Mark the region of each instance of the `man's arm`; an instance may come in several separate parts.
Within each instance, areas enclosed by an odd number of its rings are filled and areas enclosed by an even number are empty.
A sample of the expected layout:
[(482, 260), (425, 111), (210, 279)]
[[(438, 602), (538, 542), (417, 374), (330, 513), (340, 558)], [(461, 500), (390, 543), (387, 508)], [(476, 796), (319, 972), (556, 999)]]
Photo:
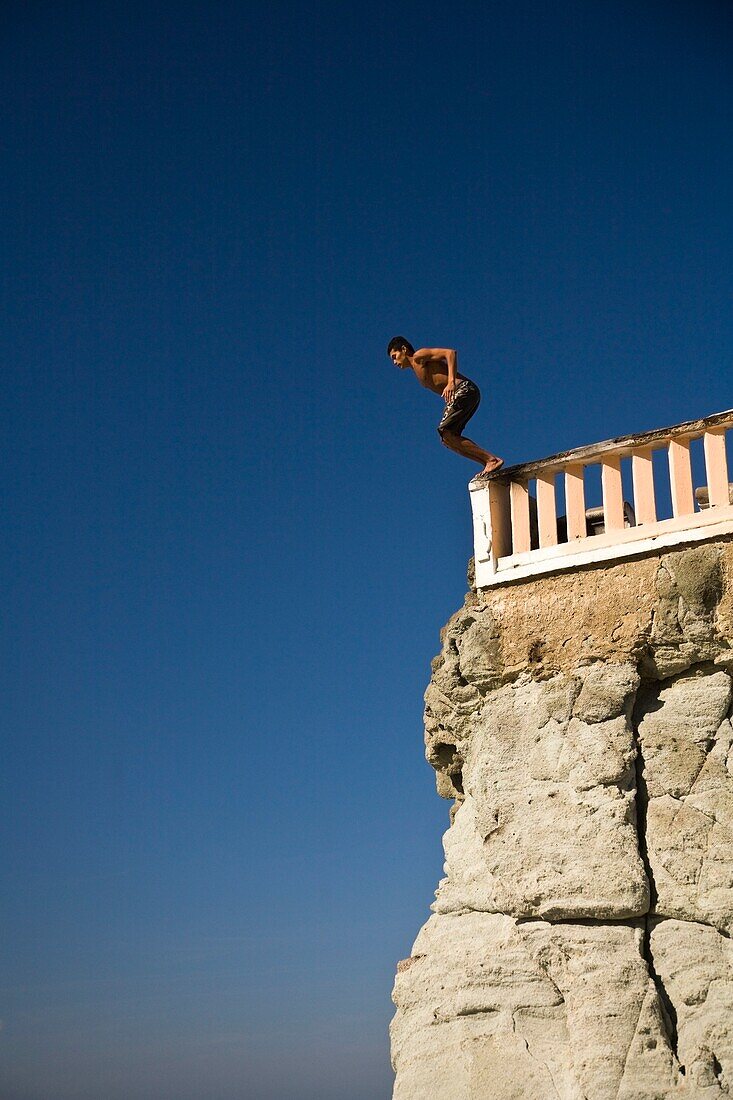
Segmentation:
[(451, 401), (454, 395), (457, 373), (457, 353), (454, 349), (442, 348), (422, 348), (415, 352), (414, 357), (416, 361), (423, 363), (438, 361), (447, 363), (448, 381), (442, 395), (447, 403)]

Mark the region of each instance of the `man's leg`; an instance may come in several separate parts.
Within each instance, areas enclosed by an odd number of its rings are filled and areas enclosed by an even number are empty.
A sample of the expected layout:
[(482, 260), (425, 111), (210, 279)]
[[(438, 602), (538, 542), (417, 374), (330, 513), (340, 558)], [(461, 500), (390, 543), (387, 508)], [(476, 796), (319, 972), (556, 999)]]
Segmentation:
[(440, 434), (443, 444), (451, 450), (478, 463), (483, 466), (482, 473), (490, 473), (500, 468), (503, 463), (502, 459), (484, 450), (468, 438), (447, 430), (441, 430)]

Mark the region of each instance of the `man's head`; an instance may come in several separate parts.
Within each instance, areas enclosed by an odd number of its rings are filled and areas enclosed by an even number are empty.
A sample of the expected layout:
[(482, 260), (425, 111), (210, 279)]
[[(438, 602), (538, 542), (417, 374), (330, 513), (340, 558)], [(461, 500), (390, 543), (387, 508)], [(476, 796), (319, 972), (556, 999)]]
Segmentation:
[(404, 368), (409, 366), (408, 357), (414, 355), (415, 350), (411, 343), (401, 336), (395, 336), (390, 341), (387, 348), (387, 353), (392, 360), (394, 364), (400, 368)]

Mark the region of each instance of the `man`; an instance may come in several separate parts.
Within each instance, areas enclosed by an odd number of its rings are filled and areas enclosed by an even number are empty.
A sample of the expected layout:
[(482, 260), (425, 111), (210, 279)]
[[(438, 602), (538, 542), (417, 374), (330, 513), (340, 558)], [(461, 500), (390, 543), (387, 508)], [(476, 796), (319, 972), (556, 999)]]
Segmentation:
[(398, 336), (389, 341), (387, 352), (394, 364), (400, 369), (411, 368), (422, 385), (445, 398), (446, 406), (437, 430), (444, 445), (453, 451), (479, 463), (483, 468), (481, 472), (487, 474), (498, 470), (503, 464), (503, 460), (481, 448), (462, 434), (466, 425), (477, 409), (480, 401), (479, 388), (469, 379), (457, 372), (457, 356), (455, 350), (442, 348), (423, 348), (416, 351), (404, 337)]

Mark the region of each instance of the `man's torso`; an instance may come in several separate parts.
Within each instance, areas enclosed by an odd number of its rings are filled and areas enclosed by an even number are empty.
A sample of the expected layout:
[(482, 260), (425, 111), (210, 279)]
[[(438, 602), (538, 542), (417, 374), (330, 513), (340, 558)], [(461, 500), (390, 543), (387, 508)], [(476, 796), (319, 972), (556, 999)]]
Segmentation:
[[(415, 360), (415, 373), (422, 385), (441, 396), (448, 382), (448, 367), (445, 358)], [(466, 379), (463, 375), (456, 372), (456, 383)]]

